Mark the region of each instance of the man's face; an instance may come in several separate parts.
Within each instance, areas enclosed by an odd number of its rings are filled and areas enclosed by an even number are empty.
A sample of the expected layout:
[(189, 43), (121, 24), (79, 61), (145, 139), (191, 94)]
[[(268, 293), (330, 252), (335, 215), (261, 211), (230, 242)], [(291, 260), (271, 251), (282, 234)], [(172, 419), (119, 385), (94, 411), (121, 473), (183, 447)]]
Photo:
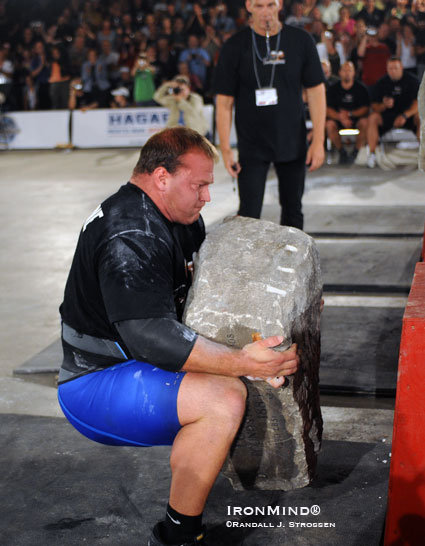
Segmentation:
[(387, 72), (392, 81), (397, 81), (401, 79), (403, 75), (403, 67), (401, 62), (399, 61), (389, 61), (387, 64)]
[(188, 45), (189, 49), (196, 49), (198, 46), (199, 45), (197, 37), (193, 35), (190, 35), (188, 39)]
[(246, 9), (251, 13), (253, 25), (264, 30), (267, 28), (267, 24), (271, 26), (274, 22), (278, 21), (278, 15), (281, 8), (281, 0), (246, 0)]
[(350, 83), (354, 81), (355, 72), (354, 65), (350, 62), (345, 62), (341, 67), (339, 73), (342, 82), (346, 83)]
[(165, 188), (162, 193), (162, 201), (167, 215), (171, 221), (183, 224), (191, 224), (197, 220), (205, 203), (210, 201), (209, 185), (213, 183), (213, 169), (214, 165), (213, 160), (209, 158), (201, 152), (195, 151), (186, 153), (180, 160), (181, 165), (174, 174), (168, 175)]

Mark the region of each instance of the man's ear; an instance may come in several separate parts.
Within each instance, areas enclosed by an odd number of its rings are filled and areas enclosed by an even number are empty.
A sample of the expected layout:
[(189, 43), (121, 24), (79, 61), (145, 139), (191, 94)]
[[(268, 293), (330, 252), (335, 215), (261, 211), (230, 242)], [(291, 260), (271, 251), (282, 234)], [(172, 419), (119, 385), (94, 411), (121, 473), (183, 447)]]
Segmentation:
[(166, 168), (161, 166), (155, 169), (152, 174), (154, 183), (158, 191), (163, 191), (167, 188), (168, 182), (170, 175)]

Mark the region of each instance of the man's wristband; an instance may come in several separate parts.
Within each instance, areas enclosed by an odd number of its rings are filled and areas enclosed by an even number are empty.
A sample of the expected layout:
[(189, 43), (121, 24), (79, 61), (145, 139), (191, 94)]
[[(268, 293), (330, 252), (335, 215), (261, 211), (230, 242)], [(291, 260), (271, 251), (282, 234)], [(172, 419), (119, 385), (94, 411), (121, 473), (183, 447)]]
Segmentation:
[(401, 114), (407, 122), (408, 119), (408, 116), (404, 113)]

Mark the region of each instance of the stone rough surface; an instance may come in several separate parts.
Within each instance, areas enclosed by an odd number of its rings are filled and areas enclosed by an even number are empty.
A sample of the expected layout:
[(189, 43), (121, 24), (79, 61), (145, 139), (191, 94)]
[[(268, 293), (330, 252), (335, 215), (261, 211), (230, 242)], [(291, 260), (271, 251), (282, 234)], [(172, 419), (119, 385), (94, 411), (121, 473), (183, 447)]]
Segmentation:
[(420, 86), (418, 94), (418, 106), (421, 124), (420, 137), (419, 165), (420, 170), (425, 171), (425, 73), (424, 73)]
[(294, 376), (286, 379), (285, 387), (274, 389), (267, 382), (244, 380), (248, 388), (247, 410), (242, 425), (223, 469), (235, 489), (291, 490), (308, 485), (314, 474), (322, 433), (322, 421), (319, 399), (318, 378), (320, 354), (320, 306), (322, 291), (318, 254), (313, 239), (300, 230), (279, 226), (270, 222), (240, 217), (235, 217), (221, 224), (208, 234), (195, 261), (195, 274), (185, 311), (184, 322), (205, 337), (227, 345), (239, 348), (252, 341), (252, 334), (259, 331), (263, 337), (282, 334), (287, 340), (298, 343), (301, 360), (300, 368)]

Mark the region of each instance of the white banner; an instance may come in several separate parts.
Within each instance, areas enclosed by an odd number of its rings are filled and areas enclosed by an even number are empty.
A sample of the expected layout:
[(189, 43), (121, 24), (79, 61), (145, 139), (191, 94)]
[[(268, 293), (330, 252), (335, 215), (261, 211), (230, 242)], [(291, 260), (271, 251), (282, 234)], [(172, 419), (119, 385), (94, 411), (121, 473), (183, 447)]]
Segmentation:
[(107, 109), (96, 109), (83, 112), (79, 110), (73, 111), (72, 118), (72, 144), (78, 148), (109, 147), (139, 147), (145, 143), (152, 134), (165, 127), (168, 117), (168, 110), (164, 108), (145, 108)]
[[(98, 109), (85, 111), (75, 110), (72, 114), (72, 144), (78, 148), (109, 148), (140, 147), (155, 133), (166, 126), (168, 119), (168, 112), (167, 108), (154, 107), (150, 108), (126, 108), (102, 110)], [(212, 123), (212, 105), (207, 105), (204, 110), (208, 120)]]
[[(148, 140), (151, 135), (164, 128), (168, 120), (168, 109), (159, 107), (141, 107), (137, 108), (113, 109), (97, 109), (85, 111), (75, 110), (72, 114), (72, 144), (78, 148), (129, 147), (140, 147)], [(205, 105), (204, 110), (212, 130), (213, 117), (212, 113), (213, 109), (212, 105)]]
[(60, 146), (68, 145), (69, 139), (69, 129), (70, 111), (66, 110), (55, 110), (57, 111), (13, 112), (4, 114), (0, 114), (0, 144), (2, 148), (13, 149), (50, 149)]

